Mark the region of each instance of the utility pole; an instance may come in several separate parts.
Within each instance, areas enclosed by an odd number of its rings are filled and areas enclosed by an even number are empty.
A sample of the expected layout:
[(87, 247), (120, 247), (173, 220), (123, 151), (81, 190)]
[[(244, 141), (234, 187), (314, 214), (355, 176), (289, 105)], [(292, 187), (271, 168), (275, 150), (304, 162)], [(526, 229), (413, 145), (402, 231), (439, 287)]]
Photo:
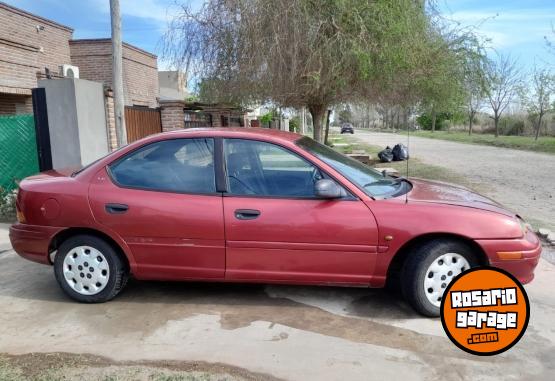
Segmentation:
[(300, 111), (300, 131), (299, 131), (301, 135), (305, 135), (306, 133), (306, 110), (304, 106), (303, 106)]
[(119, 0), (110, 0), (112, 45), (112, 84), (114, 100), (114, 111), (116, 132), (118, 147), (120, 147), (127, 144), (127, 135), (125, 125), (124, 103), (122, 59), (121, 21)]

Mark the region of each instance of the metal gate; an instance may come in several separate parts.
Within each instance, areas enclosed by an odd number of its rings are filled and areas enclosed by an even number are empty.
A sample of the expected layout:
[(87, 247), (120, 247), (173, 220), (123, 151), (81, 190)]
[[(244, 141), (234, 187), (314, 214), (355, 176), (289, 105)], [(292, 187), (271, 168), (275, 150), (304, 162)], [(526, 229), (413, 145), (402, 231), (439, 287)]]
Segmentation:
[(16, 188), (19, 180), (39, 172), (35, 126), (33, 114), (28, 115), (24, 115), (4, 116), (0, 116), (0, 194), (4, 191), (9, 191)]
[(160, 109), (154, 109), (138, 107), (125, 107), (125, 120), (127, 135), (127, 139), (129, 143), (150, 135), (162, 132)]

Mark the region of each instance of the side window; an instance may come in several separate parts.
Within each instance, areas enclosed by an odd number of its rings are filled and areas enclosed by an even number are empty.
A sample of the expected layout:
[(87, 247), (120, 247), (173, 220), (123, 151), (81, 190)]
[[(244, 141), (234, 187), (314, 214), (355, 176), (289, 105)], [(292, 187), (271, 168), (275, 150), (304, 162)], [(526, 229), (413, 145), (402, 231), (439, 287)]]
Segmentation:
[(322, 178), (319, 170), (308, 162), (295, 154), (279, 146), (270, 143), (239, 139), (226, 139), (225, 144), (225, 153), (228, 182), (230, 189), (230, 193), (238, 195), (253, 195), (287, 197), (314, 197), (314, 182)]
[(216, 193), (214, 163), (214, 143), (213, 139), (198, 138), (200, 139), (178, 139), (162, 141), (150, 144), (130, 153), (109, 167), (113, 179), (119, 186), (149, 190), (168, 191), (183, 193)]

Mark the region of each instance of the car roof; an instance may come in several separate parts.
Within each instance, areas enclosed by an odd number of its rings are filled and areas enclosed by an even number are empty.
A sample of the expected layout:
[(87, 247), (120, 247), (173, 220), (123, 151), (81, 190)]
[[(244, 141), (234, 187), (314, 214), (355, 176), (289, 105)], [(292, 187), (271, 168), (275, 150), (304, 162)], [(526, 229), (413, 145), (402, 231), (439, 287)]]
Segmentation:
[(255, 128), (239, 127), (235, 128), (231, 127), (202, 127), (198, 128), (190, 128), (177, 130), (154, 135), (158, 137), (180, 137), (205, 136), (243, 138), (252, 138), (261, 137), (270, 138), (270, 140), (279, 140), (293, 142), (302, 137), (302, 135), (286, 131), (264, 128)]

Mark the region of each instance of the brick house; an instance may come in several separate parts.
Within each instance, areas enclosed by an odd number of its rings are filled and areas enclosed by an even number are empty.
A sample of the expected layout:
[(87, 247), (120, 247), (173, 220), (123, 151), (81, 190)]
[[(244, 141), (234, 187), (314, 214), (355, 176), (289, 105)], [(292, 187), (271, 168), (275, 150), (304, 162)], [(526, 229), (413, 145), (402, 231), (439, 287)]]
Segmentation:
[[(60, 77), (60, 67), (65, 64), (71, 64), (79, 67), (80, 78), (104, 83), (107, 87), (111, 87), (112, 75), (111, 39), (72, 40), (73, 29), (9, 5), (0, 1), (0, 114), (32, 113), (31, 89), (37, 87), (37, 80), (49, 77), (55, 78)], [(126, 105), (135, 106), (158, 107), (158, 76), (156, 56), (124, 42), (123, 52), (124, 97)]]
[[(144, 106), (153, 108), (158, 106), (159, 86), (158, 81), (157, 56), (129, 44), (123, 42), (123, 76), (125, 105), (130, 106)], [(81, 78), (101, 82), (110, 87), (112, 83), (112, 53), (111, 38), (103, 39), (86, 39), (70, 40), (69, 45), (72, 64), (79, 68)]]
[(47, 72), (57, 74), (61, 65), (71, 63), (70, 52), (68, 41), (72, 38), (73, 29), (0, 2), (0, 115), (28, 113), (32, 113), (31, 89), (37, 87), (37, 79), (44, 78)]

